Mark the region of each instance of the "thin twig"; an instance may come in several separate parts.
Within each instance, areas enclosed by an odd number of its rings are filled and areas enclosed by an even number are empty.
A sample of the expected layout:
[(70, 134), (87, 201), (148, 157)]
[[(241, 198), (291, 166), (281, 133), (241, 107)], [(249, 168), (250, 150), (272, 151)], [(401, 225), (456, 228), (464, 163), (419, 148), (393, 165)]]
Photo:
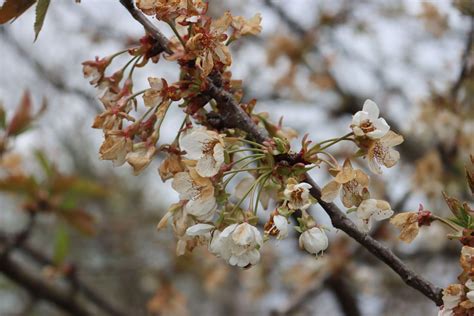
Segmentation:
[(44, 80), (57, 90), (61, 92), (72, 94), (77, 96), (85, 101), (87, 105), (93, 107), (96, 112), (101, 112), (102, 108), (97, 101), (97, 98), (83, 90), (76, 87), (72, 87), (67, 85), (64, 80), (53, 73), (48, 69), (28, 51), (5, 29), (0, 28), (0, 33), (5, 41), (13, 47), (21, 58), (27, 62), (36, 73), (40, 79)]
[(136, 9), (135, 5), (133, 0), (120, 0), (120, 2), (140, 24), (144, 27), (148, 34), (157, 40), (162, 50), (163, 51), (169, 54), (173, 53), (169, 46), (170, 42), (152, 22), (140, 11)]
[(472, 58), (474, 41), (474, 16), (471, 20), (470, 30), (467, 36), (465, 48), (462, 57), (462, 64), (461, 69), (459, 75), (454, 83), (451, 88), (451, 97), (455, 100), (463, 82), (467, 76), (469, 72), (470, 58)]

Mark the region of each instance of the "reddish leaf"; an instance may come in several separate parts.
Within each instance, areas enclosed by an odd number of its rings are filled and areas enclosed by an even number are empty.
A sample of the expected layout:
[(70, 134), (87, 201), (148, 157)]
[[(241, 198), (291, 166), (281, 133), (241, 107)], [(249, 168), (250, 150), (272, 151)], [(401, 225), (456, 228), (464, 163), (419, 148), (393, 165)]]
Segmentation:
[(8, 135), (17, 135), (23, 132), (30, 124), (32, 119), (31, 110), (32, 107), (31, 96), (29, 92), (26, 90), (15, 113), (8, 126), (7, 131)]
[(96, 234), (96, 230), (94, 217), (88, 213), (81, 209), (75, 209), (71, 210), (65, 210), (59, 214), (72, 226), (78, 230), (85, 235), (92, 236)]
[(15, 19), (25, 12), (28, 8), (32, 6), (36, 1), (37, 0), (6, 0), (2, 7), (0, 9), (0, 24), (3, 24), (13, 19)]

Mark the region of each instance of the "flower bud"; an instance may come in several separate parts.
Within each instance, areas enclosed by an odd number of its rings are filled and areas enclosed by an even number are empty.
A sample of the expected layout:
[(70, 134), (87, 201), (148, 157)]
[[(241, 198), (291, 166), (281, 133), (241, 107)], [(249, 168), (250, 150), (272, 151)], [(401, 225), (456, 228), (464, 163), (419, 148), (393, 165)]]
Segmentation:
[(328, 239), (325, 233), (320, 227), (314, 227), (305, 231), (300, 235), (299, 240), (299, 244), (300, 248), (304, 249), (308, 252), (312, 254), (317, 254), (325, 250), (328, 246)]

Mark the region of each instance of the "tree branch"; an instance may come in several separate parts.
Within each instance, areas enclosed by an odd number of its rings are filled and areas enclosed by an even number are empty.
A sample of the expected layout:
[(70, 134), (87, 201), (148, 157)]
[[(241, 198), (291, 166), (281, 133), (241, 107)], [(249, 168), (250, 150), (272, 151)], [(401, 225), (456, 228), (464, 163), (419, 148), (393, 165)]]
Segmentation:
[[(126, 315), (124, 312), (110, 304), (106, 299), (85, 283), (75, 275), (71, 280), (76, 288), (83, 296), (109, 315), (116, 316), (122, 316)], [(17, 247), (11, 250), (19, 250), (30, 258), (38, 263), (38, 264), (43, 266), (48, 265), (53, 266), (54, 262), (40, 251), (26, 242), (23, 242), (15, 246)], [(9, 239), (6, 234), (0, 232), (0, 242), (5, 243), (8, 245)], [(31, 294), (34, 296), (39, 296), (34, 293)], [(25, 284), (19, 284), (23, 286)], [(43, 297), (45, 299), (49, 298)]]
[(325, 285), (332, 291), (344, 314), (348, 316), (361, 316), (361, 313), (358, 307), (357, 300), (352, 290), (347, 281), (343, 276), (333, 274), (325, 280)]
[(137, 20), (145, 29), (148, 34), (157, 40), (162, 50), (163, 51), (169, 54), (173, 53), (169, 46), (170, 42), (153, 23), (151, 23), (149, 19), (140, 11), (136, 8), (133, 0), (120, 0), (120, 3), (128, 10), (135, 20)]
[(6, 29), (0, 27), (0, 33), (3, 39), (15, 49), (19, 56), (27, 62), (40, 78), (43, 79), (51, 85), (55, 89), (62, 92), (75, 95), (80, 98), (81, 98), (97, 112), (101, 112), (103, 107), (99, 105), (96, 97), (79, 88), (70, 86), (65, 83), (65, 80), (47, 68), (28, 51), (17, 41), (14, 38)]
[[(442, 290), (420, 276), (408, 267), (391, 251), (369, 235), (358, 230), (354, 223), (333, 203), (327, 203), (321, 200), (321, 189), (307, 173), (306, 178), (308, 183), (312, 185), (311, 193), (317, 200), (330, 217), (334, 227), (340, 229), (346, 233), (361, 244), (375, 256), (385, 263), (400, 276), (405, 283), (419, 291), (438, 305), (442, 305)], [(232, 95), (219, 86), (220, 77), (209, 82), (209, 88), (206, 93), (217, 101), (219, 110), (225, 119), (224, 122), (230, 127), (237, 127), (247, 132), (250, 137), (261, 143), (268, 140), (268, 133), (256, 125), (252, 120), (241, 108)], [(150, 24), (146, 17), (142, 16), (146, 21), (138, 19), (135, 7), (130, 8), (126, 5), (131, 1), (121, 0), (122, 4), (127, 7), (133, 16), (146, 28)], [(158, 37), (163, 34), (152, 25), (152, 30)]]
[(17, 283), (29, 291), (32, 296), (44, 299), (54, 304), (63, 310), (73, 315), (82, 316), (86, 316), (93, 315), (75, 296), (71, 295), (63, 289), (50, 283), (27, 270), (8, 256), (4, 256), (0, 262), (0, 271), (13, 281)]

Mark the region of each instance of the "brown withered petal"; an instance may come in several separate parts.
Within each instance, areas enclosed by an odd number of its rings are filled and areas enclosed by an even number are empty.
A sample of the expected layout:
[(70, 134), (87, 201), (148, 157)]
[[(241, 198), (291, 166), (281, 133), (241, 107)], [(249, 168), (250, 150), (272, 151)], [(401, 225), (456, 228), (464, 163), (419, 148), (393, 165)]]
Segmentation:
[(139, 148), (127, 154), (126, 157), (127, 162), (132, 166), (135, 175), (139, 174), (142, 171), (149, 165), (157, 151), (155, 145), (150, 147), (145, 147)]
[(405, 212), (395, 215), (389, 222), (396, 227), (401, 230), (400, 231), (399, 239), (403, 242), (410, 243), (415, 239), (419, 232), (418, 218), (418, 214), (413, 212)]
[(468, 274), (474, 272), (474, 248), (469, 246), (463, 246), (461, 252), (460, 260), (460, 264), (465, 273)]
[(336, 198), (339, 193), (341, 186), (342, 185), (335, 181), (331, 181), (322, 188), (322, 192), (321, 199), (326, 202), (331, 202)]
[(184, 171), (184, 167), (182, 163), (181, 162), (180, 156), (175, 154), (169, 154), (163, 161), (160, 166), (158, 171), (163, 182), (173, 177), (176, 173)]
[(356, 174), (349, 159), (346, 159), (343, 165), (341, 172), (338, 173), (334, 180), (339, 183), (342, 184), (347, 182), (355, 178)]

